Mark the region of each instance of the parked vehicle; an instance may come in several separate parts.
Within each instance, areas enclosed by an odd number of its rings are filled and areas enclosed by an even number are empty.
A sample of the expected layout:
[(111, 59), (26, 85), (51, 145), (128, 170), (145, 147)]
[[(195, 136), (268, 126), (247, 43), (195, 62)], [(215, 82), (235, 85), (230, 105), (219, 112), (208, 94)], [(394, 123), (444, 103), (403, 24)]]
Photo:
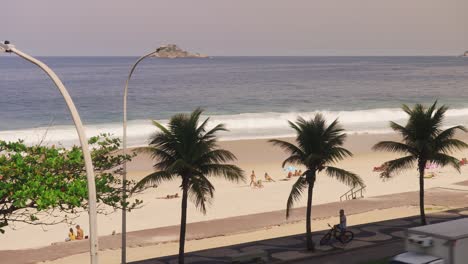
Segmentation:
[(451, 221), (407, 229), (406, 238), (406, 248), (407, 252), (396, 256), (392, 259), (391, 264), (464, 264), (468, 263), (468, 219), (461, 219)]

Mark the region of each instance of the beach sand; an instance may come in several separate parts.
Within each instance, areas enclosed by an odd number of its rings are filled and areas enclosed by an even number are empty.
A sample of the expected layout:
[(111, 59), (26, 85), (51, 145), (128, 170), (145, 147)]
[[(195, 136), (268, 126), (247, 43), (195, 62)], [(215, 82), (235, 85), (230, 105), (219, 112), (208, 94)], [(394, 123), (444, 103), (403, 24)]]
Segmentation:
[[(188, 222), (196, 222), (284, 209), (288, 195), (295, 178), (289, 181), (282, 181), (287, 174), (281, 167), (281, 163), (288, 156), (281, 149), (274, 147), (264, 139), (219, 142), (221, 147), (232, 151), (238, 158), (236, 164), (246, 171), (246, 182), (237, 184), (217, 178), (211, 178), (216, 190), (214, 199), (205, 216), (190, 203), (188, 209)], [(363, 134), (349, 136), (345, 146), (355, 154), (335, 166), (355, 172), (362, 177), (367, 187), (363, 196), (368, 197), (419, 190), (417, 169), (409, 170), (390, 180), (382, 181), (377, 173), (372, 171), (373, 167), (398, 156), (394, 154), (370, 151), (373, 144), (381, 140), (397, 140), (398, 136), (391, 134)], [(178, 224), (180, 220), (180, 199), (161, 199), (169, 194), (181, 193), (179, 188), (180, 180), (161, 184), (157, 189), (150, 189), (141, 194), (137, 198), (144, 200), (144, 206), (127, 214), (128, 232)], [(36, 226), (17, 225), (15, 230), (7, 229), (0, 242), (0, 249), (20, 249), (44, 246), (63, 241), (67, 235), (68, 225), (62, 225), (44, 227)], [(323, 174), (319, 174), (315, 185), (313, 202), (315, 205), (339, 201), (341, 195), (348, 191), (349, 187)], [(426, 180), (425, 188), (445, 186), (468, 179), (468, 170), (464, 167), (461, 174), (448, 167), (435, 170), (437, 176)], [(129, 177), (138, 180), (152, 171), (152, 162), (147, 154), (140, 154), (129, 166)], [(114, 231), (119, 233), (121, 226), (121, 215), (119, 211), (109, 215), (99, 215), (98, 222), (100, 235), (109, 235)], [(266, 171), (276, 182), (268, 183), (264, 181), (264, 188), (256, 189), (249, 186), (251, 170), (255, 170), (258, 179), (263, 179), (263, 175)], [(417, 210), (413, 208), (395, 208), (382, 215), (385, 219), (395, 218), (415, 214)], [(302, 232), (303, 224), (298, 223), (298, 227), (271, 233), (271, 230), (257, 231), (266, 233), (259, 237), (265, 238)], [(198, 241), (188, 243), (188, 250), (206, 248), (210, 245), (222, 245), (216, 240), (209, 240), (203, 245)], [(243, 242), (260, 238), (256, 235), (252, 236), (243, 234), (238, 241), (234, 236), (230, 243)], [(88, 216), (84, 214), (75, 221), (88, 231)], [(362, 215), (354, 219), (352, 224), (358, 224), (373, 218), (368, 215)], [(168, 243), (159, 247), (168, 247), (166, 254), (172, 254), (175, 247)], [(456, 158), (468, 157), (468, 151), (453, 153)], [(149, 256), (132, 249), (131, 252), (135, 252), (135, 256), (154, 257), (155, 251)], [(314, 220), (314, 229), (323, 229), (324, 225)], [(306, 201), (305, 197), (295, 205), (297, 207), (304, 206)], [(462, 140), (468, 141), (465, 135)], [(380, 217), (378, 212), (374, 217)]]

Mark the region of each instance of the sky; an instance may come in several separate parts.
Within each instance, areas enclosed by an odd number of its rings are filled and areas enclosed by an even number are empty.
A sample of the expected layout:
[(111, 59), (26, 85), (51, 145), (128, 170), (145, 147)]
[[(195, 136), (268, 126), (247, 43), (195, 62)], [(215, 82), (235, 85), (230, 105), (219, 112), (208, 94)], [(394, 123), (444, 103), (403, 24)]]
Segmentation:
[(152, 50), (163, 44), (174, 43), (187, 50), (215, 56), (364, 56), (459, 55), (468, 49), (468, 0), (272, 0), (77, 0), (15, 0), (0, 4), (0, 38), (12, 41), (19, 48), (34, 55), (45, 56), (136, 56)]

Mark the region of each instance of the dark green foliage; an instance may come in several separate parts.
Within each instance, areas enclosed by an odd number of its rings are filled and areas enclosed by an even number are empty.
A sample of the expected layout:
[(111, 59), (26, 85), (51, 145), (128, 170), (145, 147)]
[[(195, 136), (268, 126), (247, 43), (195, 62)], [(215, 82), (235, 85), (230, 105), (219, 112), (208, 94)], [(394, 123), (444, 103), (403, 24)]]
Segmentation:
[(454, 157), (449, 154), (454, 150), (460, 150), (468, 147), (466, 143), (454, 138), (456, 131), (467, 132), (466, 128), (462, 126), (455, 126), (444, 130), (442, 127), (445, 114), (448, 109), (446, 106), (437, 107), (437, 101), (428, 108), (420, 104), (416, 104), (412, 109), (404, 104), (402, 108), (409, 117), (407, 124), (403, 126), (391, 121), (389, 126), (402, 137), (402, 142), (387, 141), (383, 141), (376, 144), (373, 148), (375, 150), (386, 151), (403, 154), (403, 157), (392, 160), (385, 163), (385, 170), (380, 174), (383, 179), (389, 178), (402, 171), (417, 166), (419, 172), (420, 188), (420, 201), (421, 223), (426, 224), (424, 208), (424, 174), (426, 163), (431, 162), (441, 166), (449, 165), (460, 171), (459, 161)]
[(135, 190), (145, 187), (158, 185), (162, 182), (177, 179), (181, 180), (182, 198), (182, 206), (179, 257), (179, 263), (183, 263), (186, 220), (187, 199), (189, 196), (199, 210), (205, 214), (208, 206), (214, 195), (215, 189), (207, 177), (223, 177), (230, 181), (236, 182), (245, 181), (243, 171), (236, 166), (226, 163), (237, 159), (231, 152), (217, 148), (217, 132), (226, 131), (224, 125), (220, 124), (207, 131), (208, 118), (200, 124), (199, 120), (203, 110), (197, 109), (190, 114), (177, 114), (171, 118), (167, 128), (158, 122), (152, 121), (159, 131), (150, 137), (150, 147), (140, 149), (151, 153), (156, 162), (153, 167), (157, 171), (147, 176), (138, 183)]
[(325, 119), (321, 114), (317, 114), (314, 119), (308, 120), (299, 117), (295, 123), (290, 121), (289, 124), (296, 132), (296, 145), (287, 141), (277, 140), (270, 140), (270, 142), (288, 152), (290, 156), (284, 160), (282, 167), (288, 164), (299, 165), (306, 167), (306, 171), (297, 180), (293, 185), (291, 192), (287, 201), (286, 212), (286, 217), (289, 217), (291, 209), (296, 201), (300, 199), (305, 188), (307, 188), (307, 194), (308, 198), (306, 219), (307, 244), (309, 250), (315, 249), (311, 237), (311, 211), (313, 190), (317, 174), (322, 171), (328, 176), (336, 179), (341, 182), (350, 186), (363, 185), (362, 179), (357, 175), (351, 172), (331, 166), (335, 163), (353, 154), (342, 146), (347, 135), (336, 120), (327, 126)]

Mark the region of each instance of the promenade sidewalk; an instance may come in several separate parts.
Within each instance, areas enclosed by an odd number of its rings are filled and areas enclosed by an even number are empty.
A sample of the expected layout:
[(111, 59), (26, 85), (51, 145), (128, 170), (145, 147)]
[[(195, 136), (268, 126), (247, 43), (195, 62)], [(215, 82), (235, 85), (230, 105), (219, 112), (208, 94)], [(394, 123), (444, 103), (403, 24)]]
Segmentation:
[[(285, 219), (284, 210), (201, 222), (187, 224), (187, 240), (199, 239), (252, 231), (280, 225), (284, 225), (304, 220), (305, 208), (296, 208), (289, 220)], [(313, 219), (323, 219), (335, 216), (340, 208), (345, 208), (348, 215), (358, 214), (378, 209), (383, 209), (414, 205), (418, 205), (418, 192), (401, 193), (355, 200), (318, 205), (313, 207)], [(89, 249), (88, 240), (68, 243), (59, 243), (45, 247), (25, 250), (0, 250), (0, 259), (10, 264), (30, 264), (64, 257), (87, 252)], [(435, 188), (426, 190), (426, 206), (432, 205), (461, 208), (466, 206), (468, 191), (465, 184), (454, 185), (449, 188)], [(128, 233), (127, 244), (129, 248), (136, 247), (142, 247), (172, 241), (177, 241), (179, 230), (179, 225), (138, 231)], [(265, 243), (279, 243), (278, 247), (282, 250), (282, 254), (275, 254), (274, 259), (287, 259), (290, 254), (305, 254), (300, 251), (302, 240), (301, 236), (288, 237), (291, 241), (291, 247), (280, 238)], [(116, 250), (120, 248), (120, 234), (113, 236), (104, 236), (99, 238), (100, 250)], [(250, 248), (265, 247), (262, 241), (248, 243)], [(356, 239), (356, 243), (349, 247), (369, 244), (370, 241)], [(357, 236), (364, 237), (367, 233), (358, 230)], [(456, 213), (457, 217), (464, 215), (464, 209)], [(239, 244), (239, 247), (233, 246), (234, 252), (244, 247)], [(210, 254), (220, 249), (213, 249)], [(297, 250), (299, 253), (289, 253)], [(328, 251), (328, 248), (321, 251)]]
[[(406, 218), (396, 219), (354, 226), (349, 228), (355, 235), (354, 240), (345, 245), (337, 241), (328, 246), (320, 246), (319, 241), (326, 231), (322, 231), (313, 233), (313, 239), (316, 245), (316, 252), (308, 252), (304, 250), (306, 241), (304, 234), (251, 242), (243, 244), (204, 250), (186, 254), (186, 263), (200, 264), (231, 263), (231, 256), (240, 253), (262, 250), (267, 253), (267, 263), (291, 263), (305, 259), (309, 260), (318, 259), (325, 260), (324, 255), (329, 255), (337, 253), (341, 254), (344, 251), (348, 251), (401, 241), (404, 236), (404, 230), (411, 227), (419, 226), (420, 221), (418, 216), (415, 216)], [(436, 223), (468, 217), (468, 208), (464, 208), (429, 214), (428, 218), (429, 223)], [(177, 256), (170, 256), (165, 257), (133, 262), (130, 264), (173, 264), (177, 263)], [(352, 258), (352, 253), (345, 257)]]

